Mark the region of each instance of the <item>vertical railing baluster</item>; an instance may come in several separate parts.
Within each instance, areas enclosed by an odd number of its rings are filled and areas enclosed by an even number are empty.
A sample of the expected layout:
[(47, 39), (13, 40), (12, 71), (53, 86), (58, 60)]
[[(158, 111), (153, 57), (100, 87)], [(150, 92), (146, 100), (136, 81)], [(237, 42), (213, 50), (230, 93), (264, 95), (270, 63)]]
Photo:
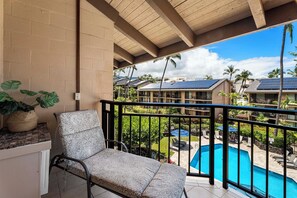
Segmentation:
[(178, 136), (178, 148), (179, 146), (178, 151), (178, 166), (180, 166), (180, 149), (181, 143), (180, 145), (181, 139), (180, 129), (181, 127), (181, 121), (180, 117), (178, 118), (179, 122), (179, 128), (178, 133), (179, 131)]
[(268, 177), (269, 171), (269, 128), (270, 127), (266, 126), (266, 197), (270, 196), (269, 195), (269, 185), (268, 187), (269, 183)]
[(284, 198), (288, 197), (287, 196), (286, 193), (287, 183), (286, 185), (287, 173), (287, 154), (286, 150), (287, 144), (287, 131), (288, 130), (284, 129), (284, 135), (283, 133), (284, 137), (283, 152), (283, 158), (284, 162), (283, 166), (284, 170), (284, 177), (283, 190), (283, 194)]
[(253, 190), (254, 180), (254, 126), (255, 125), (251, 124), (251, 190), (253, 193), (254, 188)]
[(228, 109), (229, 108), (225, 107), (223, 109), (223, 188), (227, 189), (228, 187), (228, 140), (229, 136), (228, 123)]
[(209, 151), (209, 173), (210, 179), (209, 177), (209, 182), (212, 186), (214, 183), (214, 163), (215, 158), (214, 149), (214, 140), (215, 122), (215, 110), (214, 108), (210, 108), (210, 126), (209, 143), (210, 144)]
[(190, 173), (190, 164), (191, 160), (190, 162), (191, 158), (191, 116), (189, 119), (189, 140), (188, 155), (188, 173)]
[(201, 141), (202, 127), (202, 119), (200, 118), (199, 124), (200, 122), (199, 129), (199, 176), (201, 173)]
[(132, 116), (131, 115), (129, 116), (130, 118), (129, 122), (130, 121), (129, 125), (130, 124), (129, 128), (130, 128), (129, 134), (130, 132), (129, 137), (130, 137), (129, 142), (130, 148), (129, 149), (129, 153), (131, 153), (132, 149)]
[(168, 118), (168, 156), (167, 160), (169, 164), (170, 162), (170, 147), (171, 139), (170, 141), (171, 135), (171, 128), (170, 119), (170, 115)]
[(237, 171), (237, 178), (238, 176), (237, 180), (237, 184), (240, 185), (240, 122), (238, 122), (237, 131), (238, 136), (237, 134), (238, 148), (237, 156), (238, 155), (237, 161), (238, 159), (237, 164), (238, 164), (237, 169), (238, 173)]
[[(122, 141), (122, 121), (123, 117), (122, 112), (122, 104), (119, 104), (118, 107), (118, 141), (122, 142), (120, 141)], [(118, 148), (118, 150), (122, 150), (122, 146), (119, 142), (117, 146)]]
[(151, 159), (151, 116), (149, 116), (149, 141), (148, 139), (149, 143), (149, 156)]
[[(109, 123), (108, 130), (108, 139), (113, 140), (114, 140), (114, 104), (110, 104), (109, 122), (108, 125)], [(114, 144), (113, 142), (109, 142), (108, 144), (108, 148), (114, 148)]]
[(102, 129), (104, 134), (104, 138), (106, 139), (108, 138), (107, 135), (107, 121), (108, 123), (107, 118), (106, 107), (106, 103), (104, 102), (102, 102)]
[(141, 157), (141, 116), (139, 116), (139, 154)]
[(158, 161), (160, 161), (160, 148), (161, 134), (161, 118), (159, 115), (159, 123), (158, 138)]

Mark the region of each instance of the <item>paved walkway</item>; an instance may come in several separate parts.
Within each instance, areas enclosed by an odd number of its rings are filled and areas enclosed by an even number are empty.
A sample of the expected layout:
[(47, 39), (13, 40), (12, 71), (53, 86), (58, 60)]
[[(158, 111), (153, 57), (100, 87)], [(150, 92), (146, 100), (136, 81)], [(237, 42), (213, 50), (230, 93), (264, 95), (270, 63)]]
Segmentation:
[[(254, 165), (256, 165), (262, 168), (266, 169), (266, 151), (259, 149), (255, 144), (254, 146)], [(273, 153), (269, 153), (269, 170), (278, 173), (282, 175), (283, 173), (283, 166), (280, 165), (275, 159), (270, 156)], [(180, 165), (185, 168), (188, 169), (188, 151), (187, 149), (185, 150), (181, 150), (180, 153)], [(287, 176), (293, 179), (297, 182), (297, 170), (295, 169), (291, 169), (287, 168)], [(199, 142), (191, 142), (191, 148), (192, 146), (191, 153), (191, 160), (199, 148)], [(251, 148), (247, 146), (246, 142), (244, 142), (240, 144), (240, 149), (247, 151), (249, 151), (248, 152), (251, 158)], [(209, 143), (209, 139), (205, 139), (203, 136), (201, 140), (201, 145), (208, 145)], [(174, 152), (176, 153), (170, 159), (177, 163), (178, 161), (178, 152)], [(222, 141), (221, 140), (215, 139), (215, 144), (222, 143)], [(228, 145), (237, 148), (237, 144), (233, 144), (231, 143)], [(191, 167), (191, 172), (197, 172), (197, 170)]]

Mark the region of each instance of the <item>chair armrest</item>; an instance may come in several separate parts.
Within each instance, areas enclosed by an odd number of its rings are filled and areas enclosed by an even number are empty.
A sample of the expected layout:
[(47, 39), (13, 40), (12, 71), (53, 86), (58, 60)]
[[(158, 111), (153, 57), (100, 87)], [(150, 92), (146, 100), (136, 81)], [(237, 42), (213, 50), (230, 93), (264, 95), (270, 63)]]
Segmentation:
[(115, 142), (122, 145), (124, 148), (126, 153), (127, 151), (128, 153), (128, 148), (127, 147), (123, 142), (115, 140), (106, 139), (105, 141), (108, 142)]
[(61, 160), (59, 159), (64, 159), (76, 162), (80, 164), (83, 168), (86, 175), (86, 179), (89, 180), (90, 178), (90, 174), (88, 169), (85, 163), (82, 161), (74, 158), (68, 157), (64, 155), (56, 155), (58, 156), (54, 156), (58, 158), (57, 161)]

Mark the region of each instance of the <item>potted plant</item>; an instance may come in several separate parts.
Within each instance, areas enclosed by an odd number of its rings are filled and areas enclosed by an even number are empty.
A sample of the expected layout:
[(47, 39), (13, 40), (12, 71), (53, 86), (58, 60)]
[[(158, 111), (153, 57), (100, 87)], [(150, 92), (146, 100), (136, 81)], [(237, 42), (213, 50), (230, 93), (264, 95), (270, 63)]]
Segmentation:
[[(38, 118), (35, 112), (35, 107), (39, 106), (42, 108), (48, 108), (53, 106), (59, 102), (59, 98), (55, 92), (39, 91), (37, 92), (23, 89), (19, 90), (21, 96), (23, 96), (21, 100), (16, 100), (11, 94), (20, 87), (21, 83), (22, 82), (14, 80), (11, 80), (1, 83), (0, 88), (1, 86), (0, 93), (0, 114), (8, 116), (7, 125), (8, 129), (12, 132), (17, 132), (28, 131), (36, 128)], [(16, 95), (15, 93), (12, 94)]]

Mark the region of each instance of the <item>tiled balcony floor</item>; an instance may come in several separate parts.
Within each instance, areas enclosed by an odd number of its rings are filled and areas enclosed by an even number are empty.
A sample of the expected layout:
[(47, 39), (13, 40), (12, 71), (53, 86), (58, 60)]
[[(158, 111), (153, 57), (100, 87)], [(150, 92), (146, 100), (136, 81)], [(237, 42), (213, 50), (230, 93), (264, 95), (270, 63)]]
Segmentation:
[[(64, 175), (64, 172), (56, 168), (54, 168), (50, 176), (50, 180), (49, 193), (41, 197), (44, 198), (82, 198), (87, 197), (85, 181), (79, 178), (69, 174)], [(216, 181), (214, 186), (209, 185), (207, 178), (187, 177), (186, 184), (186, 190), (189, 197), (192, 198), (200, 197), (207, 198), (219, 198), (217, 197), (225, 198), (229, 198), (246, 197), (238, 192), (231, 188), (227, 190), (223, 189), (220, 182)], [(118, 196), (101, 188), (97, 186), (92, 186), (92, 192), (95, 198), (116, 198), (120, 196)], [(67, 178), (65, 183), (64, 178)]]

